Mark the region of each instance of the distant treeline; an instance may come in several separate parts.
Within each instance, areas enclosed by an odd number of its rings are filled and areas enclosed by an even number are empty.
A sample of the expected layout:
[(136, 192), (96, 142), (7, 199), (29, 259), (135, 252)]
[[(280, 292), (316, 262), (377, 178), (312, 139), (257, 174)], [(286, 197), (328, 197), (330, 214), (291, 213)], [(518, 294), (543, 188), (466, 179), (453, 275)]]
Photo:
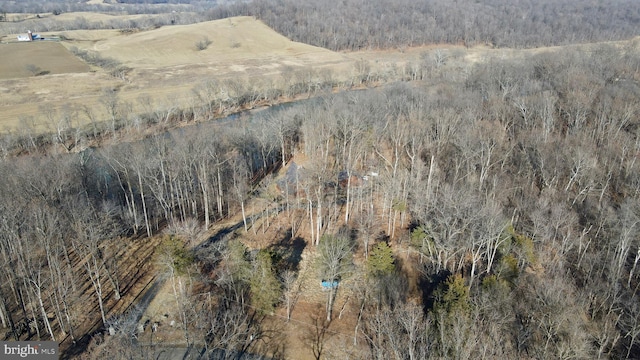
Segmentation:
[(428, 44), (464, 44), (469, 46), (483, 44), (500, 47), (520, 48), (627, 39), (640, 34), (640, 2), (631, 0), (597, 3), (578, 0), (555, 1), (551, 0), (490, 0), (486, 1), (464, 0), (451, 1), (447, 0), (345, 0), (340, 2), (303, 0), (218, 1), (214, 2), (179, 0), (156, 1), (146, 0), (124, 0), (117, 7), (102, 5), (75, 3), (62, 0), (43, 2), (5, 2), (0, 7), (0, 12), (52, 13), (56, 14), (74, 11), (116, 12), (120, 14), (167, 14), (163, 16), (145, 19), (91, 22), (80, 17), (75, 21), (55, 22), (51, 19), (26, 20), (16, 29), (6, 28), (10, 23), (2, 24), (0, 32), (22, 32), (25, 27), (37, 31), (52, 31), (76, 29), (119, 28), (145, 28), (176, 24), (185, 24), (242, 15), (256, 16), (280, 33), (294, 40), (334, 50), (354, 50), (366, 48), (395, 48)]
[(551, 0), (490, 0), (486, 1), (466, 0), (376, 0), (372, 1), (346, 0), (340, 2), (305, 0), (256, 0), (249, 2), (239, 2), (233, 5), (216, 7), (211, 12), (212, 19), (240, 15), (255, 15), (277, 31), (294, 40), (336, 50), (355, 50), (365, 48), (391, 48), (438, 43), (463, 43), (467, 45), (486, 44), (501, 47), (533, 47), (585, 42), (625, 39), (640, 34), (640, 2), (629, 0), (596, 3), (578, 0), (557, 1)]
[(26, 1), (4, 1), (0, 2), (0, 12), (5, 11), (8, 13), (27, 13), (44, 14), (51, 13), (56, 15), (67, 12), (114, 12), (130, 14), (161, 13), (171, 12), (179, 7), (185, 11), (192, 11), (196, 8), (205, 9), (215, 6), (220, 2), (212, 1), (180, 1), (170, 0), (159, 3), (151, 1), (128, 1), (114, 6), (111, 4), (94, 4), (81, 1), (61, 0), (54, 0), (42, 1), (28, 0)]

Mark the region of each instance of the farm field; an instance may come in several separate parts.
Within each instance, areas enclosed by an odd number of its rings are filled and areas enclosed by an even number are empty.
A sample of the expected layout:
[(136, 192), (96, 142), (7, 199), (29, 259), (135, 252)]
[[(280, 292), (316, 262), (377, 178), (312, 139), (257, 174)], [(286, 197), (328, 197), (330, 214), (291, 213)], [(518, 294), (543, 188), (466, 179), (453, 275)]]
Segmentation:
[(0, 79), (18, 78), (22, 78), (35, 76), (37, 71), (45, 72), (47, 74), (80, 73), (89, 71), (90, 67), (71, 53), (63, 46), (57, 42), (39, 41), (31, 43), (16, 43), (0, 44)]

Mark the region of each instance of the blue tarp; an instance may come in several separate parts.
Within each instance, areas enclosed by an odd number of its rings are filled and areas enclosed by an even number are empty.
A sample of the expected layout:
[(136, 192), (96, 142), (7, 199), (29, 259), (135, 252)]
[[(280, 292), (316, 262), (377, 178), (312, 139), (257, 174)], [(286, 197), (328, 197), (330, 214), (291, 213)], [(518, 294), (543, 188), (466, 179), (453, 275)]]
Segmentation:
[(339, 282), (338, 280), (334, 280), (333, 282), (327, 280), (323, 280), (321, 283), (321, 286), (326, 289), (335, 288), (337, 288), (339, 284)]

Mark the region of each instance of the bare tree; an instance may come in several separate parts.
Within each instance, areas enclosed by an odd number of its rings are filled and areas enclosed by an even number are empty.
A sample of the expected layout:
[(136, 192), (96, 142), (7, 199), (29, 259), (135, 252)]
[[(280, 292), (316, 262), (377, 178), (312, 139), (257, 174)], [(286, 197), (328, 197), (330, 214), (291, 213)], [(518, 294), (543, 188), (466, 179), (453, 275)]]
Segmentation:
[(318, 248), (318, 269), (321, 280), (325, 281), (329, 283), (329, 290), (327, 293), (326, 316), (326, 321), (330, 322), (332, 318), (333, 305), (339, 284), (342, 278), (346, 276), (352, 269), (353, 242), (346, 234), (339, 234), (337, 235), (326, 235), (321, 238)]
[(117, 89), (103, 89), (102, 97), (99, 99), (104, 107), (107, 114), (109, 118), (112, 135), (114, 138), (116, 135), (116, 131), (118, 127), (118, 123), (120, 115), (121, 100), (119, 98)]
[(295, 272), (290, 270), (286, 270), (281, 274), (280, 279), (282, 283), (283, 289), (282, 298), (285, 305), (287, 321), (291, 320), (291, 313), (296, 304), (301, 292), (301, 282), (299, 281)]

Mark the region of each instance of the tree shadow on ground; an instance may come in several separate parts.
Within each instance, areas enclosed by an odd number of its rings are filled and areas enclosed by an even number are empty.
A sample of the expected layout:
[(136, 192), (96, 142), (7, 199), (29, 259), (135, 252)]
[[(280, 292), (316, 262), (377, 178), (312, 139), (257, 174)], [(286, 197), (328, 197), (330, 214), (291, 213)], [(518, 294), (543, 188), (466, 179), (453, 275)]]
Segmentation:
[(223, 241), (228, 240), (233, 234), (237, 230), (243, 227), (244, 223), (241, 221), (233, 225), (225, 227), (221, 229), (206, 240), (204, 241), (193, 249), (193, 254), (197, 262), (201, 263), (203, 273), (207, 273), (213, 270), (216, 266), (220, 257), (220, 253), (223, 247), (222, 245)]
[(280, 271), (289, 270), (297, 272), (299, 270), (299, 266), (302, 259), (302, 254), (306, 246), (306, 242), (300, 237), (292, 237), (292, 229), (290, 228), (285, 232), (285, 236), (279, 241), (268, 248), (277, 254), (278, 261), (277, 264), (274, 264), (277, 270)]
[(451, 272), (445, 269), (438, 270), (434, 269), (428, 269), (428, 266), (425, 267), (423, 275), (419, 277), (418, 283), (418, 287), (421, 295), (423, 307), (424, 307), (425, 311), (431, 310), (433, 308), (434, 302), (433, 294), (440, 284), (444, 282), (451, 274)]

